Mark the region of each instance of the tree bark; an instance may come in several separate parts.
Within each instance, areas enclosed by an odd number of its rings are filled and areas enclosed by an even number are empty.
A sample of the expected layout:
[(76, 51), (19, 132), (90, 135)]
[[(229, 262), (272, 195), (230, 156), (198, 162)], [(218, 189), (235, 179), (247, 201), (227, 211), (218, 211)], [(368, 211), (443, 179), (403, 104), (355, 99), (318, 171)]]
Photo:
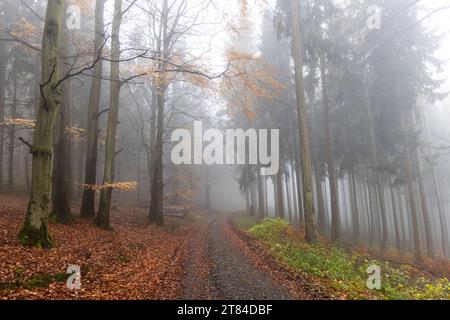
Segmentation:
[[(417, 147), (415, 155), (416, 159), (415, 163), (417, 167), (417, 176), (419, 191), (420, 203), (421, 201), (422, 214), (424, 222), (426, 241), (427, 255), (432, 258), (436, 257), (435, 256), (435, 249), (433, 236), (432, 231), (432, 227), (431, 216), (428, 204), (428, 201), (425, 189), (423, 175), (423, 165), (422, 160), (423, 152), (421, 147)], [(412, 112), (412, 117), (415, 121), (416, 125), (420, 125), (420, 118)]]
[(423, 257), (422, 246), (419, 231), (419, 222), (417, 209), (415, 199), (414, 181), (411, 163), (410, 156), (409, 146), (407, 146), (404, 156), (404, 167), (407, 185), (408, 196), (409, 200), (410, 212), (412, 224), (412, 234), (414, 242), (415, 259), (417, 263), (423, 263)]
[(302, 165), (303, 199), (305, 215), (305, 240), (308, 242), (315, 242), (318, 238), (313, 194), (312, 171), (311, 160), (310, 141), (307, 117), (305, 93), (304, 89), (303, 66), (303, 57), (301, 43), (300, 13), (298, 0), (290, 0), (291, 8), (291, 19), (293, 32), (292, 47), (294, 61), (297, 103), (298, 111), (298, 117), (300, 137), (300, 156)]
[(357, 243), (360, 241), (360, 217), (358, 207), (358, 202), (357, 189), (355, 175), (352, 168), (352, 172), (350, 173), (351, 185), (351, 196), (352, 208), (353, 224), (353, 228), (354, 238)]
[(3, 124), (4, 120), (5, 102), (5, 95), (6, 65), (7, 61), (6, 56), (6, 45), (4, 41), (0, 41), (0, 192), (3, 186), (3, 159), (4, 153), (3, 155), (4, 143), (3, 144), (4, 136), (4, 128)]
[[(435, 193), (438, 211), (439, 217), (439, 221), (441, 236), (441, 243), (444, 255), (445, 256), (449, 256), (448, 244), (449, 246), (449, 241), (446, 216), (444, 206), (442, 201), (441, 188), (438, 177), (436, 164), (431, 163), (431, 170), (433, 182), (434, 193)], [(427, 141), (430, 141), (430, 133), (426, 117), (423, 113), (423, 107), (422, 110), (422, 116), (425, 133)]]
[[(301, 178), (302, 167), (299, 152), (297, 149), (294, 150), (295, 164), (296, 189), (297, 201), (299, 211), (298, 214), (299, 225), (302, 225), (304, 222), (304, 209), (303, 198), (302, 177)], [(299, 138), (299, 134), (295, 134), (294, 141), (296, 148), (300, 148)]]
[(62, 104), (59, 109), (58, 116), (56, 123), (55, 138), (56, 142), (54, 147), (53, 170), (52, 206), (52, 216), (58, 223), (69, 224), (72, 220), (72, 216), (70, 206), (70, 174), (71, 170), (70, 159), (70, 147), (67, 135), (66, 129), (70, 123), (69, 118), (70, 108), (68, 96), (69, 82), (68, 80), (63, 86), (62, 90), (63, 100)]
[[(122, 19), (122, 0), (115, 0), (114, 7), (114, 14), (111, 39), (112, 43), (111, 50), (111, 70), (110, 77), (111, 81), (110, 86), (110, 106), (107, 125), (105, 149), (105, 162), (103, 182), (102, 186), (112, 185), (114, 182), (116, 151), (116, 138), (118, 123), (118, 119), (120, 99), (120, 91), (121, 87), (120, 76), (120, 30)], [(105, 229), (111, 229), (110, 222), (110, 213), (113, 187), (103, 187), (101, 191), (99, 209), (95, 222), (98, 227)]]
[(258, 217), (257, 210), (258, 206), (257, 195), (257, 186), (255, 185), (257, 181), (253, 181), (250, 185), (251, 207), (251, 216), (254, 217)]
[(31, 151), (33, 156), (32, 175), (32, 186), (31, 195), (24, 224), (19, 235), (19, 239), (23, 245), (34, 246), (48, 248), (52, 246), (52, 240), (48, 230), (49, 205), (51, 194), (51, 175), (53, 135), (55, 121), (58, 108), (58, 103), (57, 99), (59, 95), (57, 86), (58, 82), (59, 70), (58, 62), (59, 54), (59, 42), (63, 19), (65, 14), (64, 9), (64, 1), (60, 0), (54, 0), (48, 2), (46, 13), (45, 24), (41, 49), (41, 94), (34, 134), (33, 144)]
[[(52, 210), (51, 217), (59, 223), (68, 224), (72, 221), (72, 216), (70, 206), (71, 157), (69, 140), (66, 128), (70, 127), (70, 94), (71, 80), (67, 79), (61, 86), (61, 103), (57, 115), (55, 127), (53, 163), (52, 192)], [(67, 29), (63, 24), (60, 43), (60, 53), (64, 56), (69, 56), (69, 47), (66, 35)], [(60, 71), (64, 74), (70, 71), (66, 63), (60, 62)], [(66, 3), (65, 11), (68, 6)]]
[(264, 190), (265, 177), (260, 175), (258, 170), (257, 182), (258, 186), (258, 205), (259, 209), (258, 212), (258, 216), (260, 219), (264, 219), (266, 215), (265, 200)]
[[(99, 126), (98, 122), (102, 80), (103, 66), (102, 60), (99, 60), (95, 66), (93, 72), (88, 109), (87, 142), (85, 165), (85, 174), (84, 185), (95, 185), (97, 180), (97, 159), (99, 132)], [(95, 19), (95, 54), (94, 58), (101, 56), (105, 30), (104, 29), (104, 12), (105, 0), (96, 0)], [(95, 217), (95, 191), (91, 188), (83, 188), (81, 209), (80, 213), (82, 217), (91, 218)]]
[(329, 99), (327, 89), (327, 81), (325, 63), (324, 58), (320, 57), (320, 63), (322, 87), (323, 107), (325, 123), (326, 150), (330, 192), (331, 204), (331, 240), (335, 241), (339, 240), (340, 236), (341, 223), (340, 219), (338, 191), (338, 185), (336, 175), (336, 170), (333, 157), (333, 150), (331, 134), (331, 128), (329, 110)]
[(290, 177), (286, 175), (285, 178), (285, 183), (286, 197), (287, 211), (289, 219), (290, 222), (293, 223), (295, 219), (293, 212), (292, 205), (291, 193), (292, 191), (289, 186), (290, 185), (289, 183)]
[[(15, 145), (15, 141), (16, 127), (14, 123), (12, 123), (9, 129), (9, 142), (8, 175), (8, 186), (9, 190), (12, 190), (14, 186), (14, 167)], [(12, 73), (14, 73), (13, 94), (13, 98), (11, 112), (11, 118), (14, 122), (17, 116), (17, 94), (18, 86), (17, 71), (16, 69), (17, 63), (15, 63), (13, 68)]]
[(381, 217), (381, 234), (381, 249), (386, 251), (388, 242), (388, 233), (387, 224), (386, 209), (384, 193), (384, 189), (381, 180), (380, 173), (376, 170), (378, 170), (379, 162), (378, 154), (376, 144), (375, 130), (375, 126), (372, 111), (367, 101), (366, 106), (366, 110), (368, 118), (369, 126), (370, 141), (371, 153), (371, 165), (374, 172), (375, 184), (378, 203), (379, 208)]
[[(155, 150), (153, 159), (151, 196), (151, 202), (149, 216), (150, 222), (160, 225), (164, 224), (163, 200), (164, 188), (163, 146), (164, 142), (165, 99), (167, 87), (165, 71), (167, 65), (163, 62), (159, 62), (159, 69), (161, 72), (161, 77), (159, 81), (155, 81), (156, 86), (155, 88), (156, 92), (157, 112), (156, 135)], [(168, 57), (169, 41), (167, 33), (168, 31), (168, 0), (164, 0), (161, 20), (160, 39), (158, 39), (158, 47), (162, 49), (162, 60), (166, 61)]]
[(395, 232), (396, 246), (398, 251), (401, 251), (401, 245), (400, 232), (399, 221), (398, 212), (397, 208), (396, 203), (394, 188), (391, 181), (390, 191), (391, 195), (392, 209), (392, 213), (393, 215)]
[(281, 171), (276, 174), (275, 180), (276, 178), (276, 187), (275, 185), (276, 193), (276, 214), (278, 218), (284, 219), (285, 217), (284, 198), (283, 199), (282, 175)]
[(417, 180), (418, 182), (419, 194), (421, 205), (422, 215), (424, 222), (425, 231), (427, 254), (429, 257), (434, 258), (435, 256), (434, 240), (433, 239), (431, 220), (430, 212), (428, 206), (428, 202), (425, 191), (424, 187), (423, 176), (423, 169), (420, 151), (419, 148), (416, 151)]
[(151, 192), (151, 203), (149, 216), (150, 222), (155, 223), (160, 225), (164, 224), (163, 211), (163, 190), (164, 186), (163, 175), (163, 143), (164, 127), (165, 93), (166, 89), (164, 84), (164, 88), (158, 88), (157, 99), (158, 108), (157, 123), (157, 130), (155, 150), (152, 173), (153, 174)]

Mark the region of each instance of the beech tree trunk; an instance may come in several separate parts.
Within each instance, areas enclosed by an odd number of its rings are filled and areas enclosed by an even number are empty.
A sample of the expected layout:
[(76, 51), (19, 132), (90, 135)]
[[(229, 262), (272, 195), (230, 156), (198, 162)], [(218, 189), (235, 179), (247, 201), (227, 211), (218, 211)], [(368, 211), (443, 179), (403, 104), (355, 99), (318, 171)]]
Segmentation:
[(160, 81), (155, 82), (156, 86), (155, 88), (157, 107), (157, 114), (155, 150), (153, 159), (153, 163), (151, 185), (151, 202), (149, 216), (150, 223), (155, 223), (160, 225), (164, 225), (163, 206), (164, 183), (163, 170), (164, 172), (163, 162), (163, 149), (164, 139), (165, 101), (167, 86), (165, 74), (166, 65), (164, 61), (168, 59), (169, 41), (167, 34), (168, 30), (168, 0), (164, 0), (161, 18), (160, 39), (158, 39), (158, 46), (162, 52), (162, 56), (161, 57), (163, 61), (159, 63), (159, 69), (162, 75)]
[[(9, 138), (8, 173), (8, 186), (9, 190), (12, 190), (14, 186), (14, 167), (15, 145), (15, 139), (16, 127), (14, 123), (12, 123), (9, 129)], [(17, 77), (16, 62), (14, 65), (12, 73), (14, 73), (13, 96), (12, 106), (11, 111), (11, 119), (16, 119), (17, 115), (17, 99), (18, 81)]]
[(62, 29), (62, 23), (65, 13), (63, 0), (54, 0), (48, 2), (46, 13), (45, 24), (41, 49), (41, 93), (40, 102), (37, 115), (36, 124), (31, 152), (33, 156), (32, 173), (32, 182), (31, 195), (24, 223), (19, 235), (19, 239), (23, 245), (47, 248), (52, 247), (52, 239), (48, 230), (49, 207), (51, 196), (51, 177), (52, 155), (54, 126), (58, 108), (58, 99), (59, 65), (58, 67), (60, 33)]
[[(85, 165), (85, 174), (84, 185), (95, 185), (97, 181), (97, 153), (99, 134), (99, 125), (98, 123), (100, 98), (103, 68), (103, 63), (100, 59), (95, 66), (93, 72), (88, 109), (87, 142)], [(105, 0), (97, 0), (95, 12), (95, 58), (101, 56), (105, 30), (104, 29), (104, 12)], [(82, 201), (80, 213), (82, 217), (91, 218), (95, 217), (95, 191), (91, 188), (83, 188)]]
[[(110, 93), (110, 106), (107, 125), (105, 149), (105, 161), (103, 182), (102, 186), (112, 185), (114, 182), (116, 151), (116, 136), (117, 132), (121, 85), (120, 78), (120, 30), (122, 19), (122, 0), (115, 0), (114, 7), (114, 14), (111, 39), (112, 43), (111, 50), (111, 54)], [(99, 209), (95, 222), (98, 227), (105, 229), (111, 229), (110, 222), (110, 213), (113, 187), (103, 187), (101, 191)]]
[[(72, 216), (70, 206), (70, 192), (71, 170), (70, 147), (68, 134), (66, 128), (70, 127), (70, 94), (71, 80), (67, 79), (61, 86), (61, 103), (57, 115), (55, 127), (53, 164), (52, 191), (52, 218), (59, 223), (69, 224), (72, 220)], [(67, 29), (63, 23), (60, 45), (60, 53), (64, 56), (69, 56), (69, 47), (66, 35)], [(60, 71), (64, 74), (70, 71), (66, 63), (60, 62)], [(67, 3), (65, 9), (67, 8)]]
[(3, 144), (4, 136), (4, 127), (2, 123), (4, 122), (5, 100), (5, 91), (6, 69), (6, 61), (7, 63), (6, 54), (6, 45), (4, 41), (0, 41), (0, 192), (3, 186), (3, 156), (4, 142)]

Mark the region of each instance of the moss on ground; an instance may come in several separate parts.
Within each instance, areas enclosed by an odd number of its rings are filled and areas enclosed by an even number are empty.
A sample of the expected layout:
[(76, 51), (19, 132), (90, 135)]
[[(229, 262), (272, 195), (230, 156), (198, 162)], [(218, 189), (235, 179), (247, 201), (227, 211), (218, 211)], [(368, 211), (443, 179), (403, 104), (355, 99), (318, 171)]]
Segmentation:
[(41, 288), (48, 287), (51, 283), (63, 282), (67, 281), (67, 280), (70, 275), (65, 273), (51, 274), (39, 274), (26, 278), (24, 277), (25, 270), (21, 268), (15, 269), (15, 278), (12, 282), (4, 283), (0, 283), (0, 290), (11, 290), (21, 288), (25, 289), (30, 290), (37, 288)]

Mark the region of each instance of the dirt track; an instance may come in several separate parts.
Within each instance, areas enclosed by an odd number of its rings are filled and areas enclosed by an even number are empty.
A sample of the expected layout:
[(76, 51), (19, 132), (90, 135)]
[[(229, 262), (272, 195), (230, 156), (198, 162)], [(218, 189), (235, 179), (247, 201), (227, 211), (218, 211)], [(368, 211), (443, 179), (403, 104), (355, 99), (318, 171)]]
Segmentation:
[(189, 259), (187, 263), (186, 272), (184, 298), (193, 300), (204, 299), (250, 300), (288, 300), (294, 298), (288, 291), (273, 281), (270, 274), (256, 265), (250, 256), (245, 254), (228, 224), (225, 216), (217, 216), (210, 219), (201, 227), (192, 242), (190, 249)]

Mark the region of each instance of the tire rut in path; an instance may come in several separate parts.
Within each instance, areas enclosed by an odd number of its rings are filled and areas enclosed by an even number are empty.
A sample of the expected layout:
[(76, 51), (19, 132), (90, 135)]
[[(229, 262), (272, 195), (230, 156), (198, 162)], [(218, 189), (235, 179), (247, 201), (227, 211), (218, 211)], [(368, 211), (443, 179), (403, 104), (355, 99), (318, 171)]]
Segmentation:
[(248, 257), (235, 246), (229, 236), (226, 221), (226, 217), (220, 216), (210, 221), (207, 230), (207, 246), (208, 256), (211, 261), (212, 268), (211, 273), (219, 297), (228, 300), (288, 300), (293, 297), (282, 287), (274, 283), (268, 273), (256, 267), (249, 257)]

